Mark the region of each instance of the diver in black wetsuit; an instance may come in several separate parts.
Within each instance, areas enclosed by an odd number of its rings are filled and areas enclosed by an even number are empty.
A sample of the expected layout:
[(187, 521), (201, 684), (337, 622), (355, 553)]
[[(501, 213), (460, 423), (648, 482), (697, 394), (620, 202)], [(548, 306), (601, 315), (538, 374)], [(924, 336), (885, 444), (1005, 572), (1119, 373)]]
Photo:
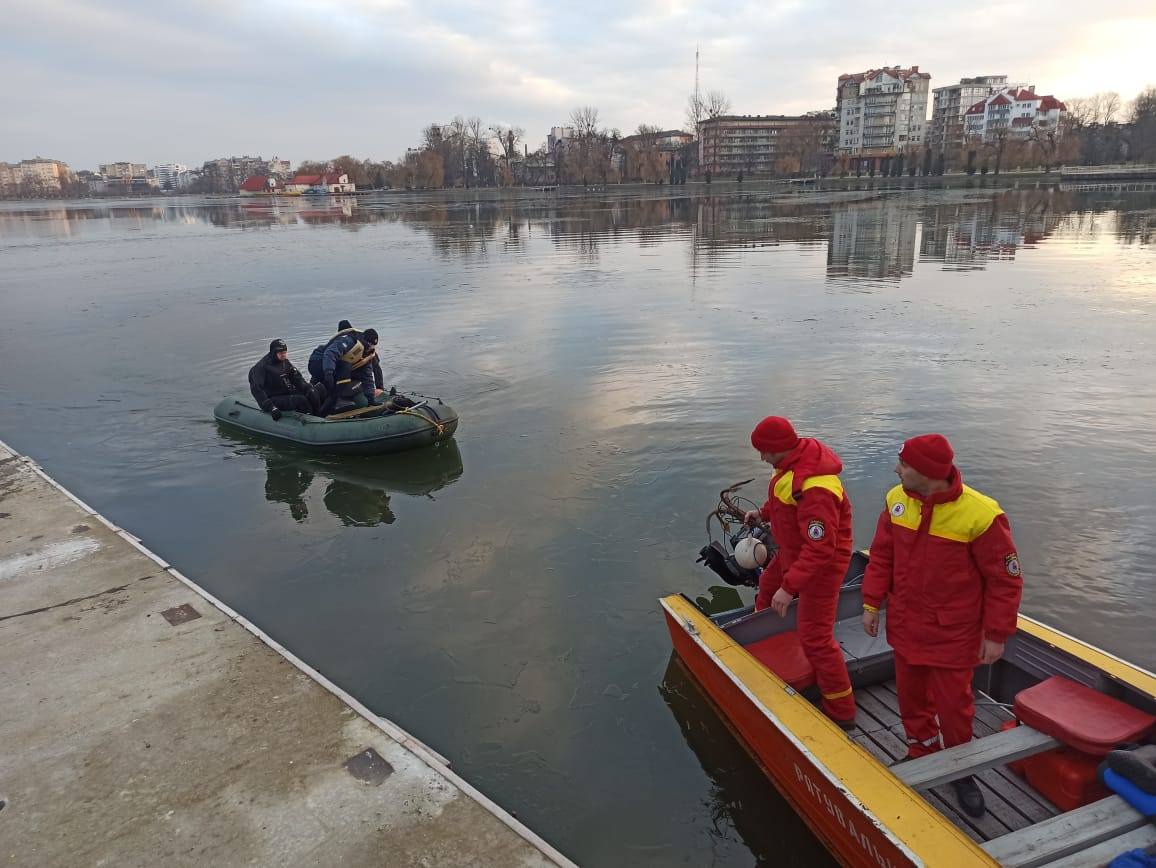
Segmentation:
[(317, 414), (319, 408), (316, 395), (295, 367), (288, 360), (286, 343), (276, 338), (270, 344), (268, 353), (250, 369), (248, 377), (250, 390), (260, 409), (271, 414), (275, 420), (279, 419), (283, 410)]

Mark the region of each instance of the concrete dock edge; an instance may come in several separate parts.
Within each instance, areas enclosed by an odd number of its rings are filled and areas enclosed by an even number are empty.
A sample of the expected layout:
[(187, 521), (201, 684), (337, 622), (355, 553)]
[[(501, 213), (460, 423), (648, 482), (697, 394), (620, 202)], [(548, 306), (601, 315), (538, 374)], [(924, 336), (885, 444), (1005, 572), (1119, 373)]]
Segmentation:
[[(456, 773), (444, 757), (393, 722), (371, 711), (354, 697), (314, 669), (243, 616), (201, 587), (147, 547), (138, 537), (111, 521), (56, 481), (32, 459), (19, 453), (0, 440), (0, 463), (14, 463), (65, 497), (86, 517), (101, 524), (138, 553), (215, 609), (229, 621), (240, 626), (283, 660), (433, 771), (455, 792), (465, 796), (524, 843), (527, 852), (518, 858), (517, 862), (569, 866), (574, 864), (546, 841)], [(436, 857), (419, 864), (496, 864), (497, 853), (489, 854), (483, 850), (472, 854), (459, 854), (445, 862)], [(10, 864), (42, 864), (34, 858), (23, 860), (19, 853), (8, 853), (9, 846), (0, 842), (0, 855)], [(3, 768), (16, 765), (16, 756), (9, 756), (0, 767), (0, 799), (11, 797)], [(0, 644), (0, 681), (19, 677), (4, 662), (5, 648)], [(0, 841), (5, 839), (6, 812), (0, 810)], [(20, 745), (0, 746), (0, 759)], [(0, 564), (12, 549), (0, 547)], [(281, 864), (299, 864), (290, 854), (281, 854), (288, 857)], [(318, 864), (311, 855), (299, 863)], [(510, 853), (502, 849), (502, 862), (509, 858)], [(15, 617), (0, 608), (0, 616)], [(0, 487), (0, 503), (6, 495)], [(0, 698), (6, 691), (0, 682)], [(392, 864), (387, 857), (382, 864)], [(16, 689), (9, 683), (9, 691)]]

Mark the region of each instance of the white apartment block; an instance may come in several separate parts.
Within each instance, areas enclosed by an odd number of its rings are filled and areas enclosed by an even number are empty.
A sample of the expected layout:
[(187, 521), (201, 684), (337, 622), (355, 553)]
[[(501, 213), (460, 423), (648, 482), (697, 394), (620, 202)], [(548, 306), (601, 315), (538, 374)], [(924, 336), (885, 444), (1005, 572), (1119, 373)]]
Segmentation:
[(897, 67), (874, 69), (861, 73), (840, 75), (837, 89), (837, 110), (839, 125), (838, 153), (877, 157), (897, 154), (913, 146), (922, 147), (925, 140), (930, 75), (913, 66), (908, 69)]
[(182, 164), (162, 164), (154, 167), (153, 176), (159, 188), (168, 191), (177, 191), (187, 189), (189, 180), (189, 172), (188, 167)]
[(977, 102), (968, 109), (964, 117), (964, 136), (966, 140), (990, 142), (1003, 138), (1026, 139), (1036, 130), (1043, 132), (1057, 131), (1066, 106), (1052, 95), (1037, 95), (1033, 86), (1026, 88), (1013, 87), (1001, 90)]
[(1008, 84), (1006, 75), (966, 77), (956, 84), (933, 89), (933, 108), (927, 136), (927, 144), (935, 151), (942, 151), (947, 147), (961, 144), (964, 137), (964, 117), (966, 112), (979, 101), (1008, 88), (1020, 89), (1025, 86), (1021, 84)]

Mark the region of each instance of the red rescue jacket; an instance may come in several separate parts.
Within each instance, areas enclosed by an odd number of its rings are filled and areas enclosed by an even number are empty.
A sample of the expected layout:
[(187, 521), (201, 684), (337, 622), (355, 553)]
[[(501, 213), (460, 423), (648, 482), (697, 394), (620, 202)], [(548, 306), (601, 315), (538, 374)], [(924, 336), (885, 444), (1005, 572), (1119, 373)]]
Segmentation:
[(963, 484), (959, 471), (953, 467), (949, 490), (925, 498), (898, 485), (888, 492), (870, 551), (870, 559), (863, 586), (864, 605), (878, 609), (887, 601), (887, 637), (893, 649), (913, 664), (957, 668), (977, 666), (982, 638), (1003, 643), (1015, 632), (1022, 589), (1021, 569), (1007, 518), (996, 501)]
[(844, 579), (852, 551), (852, 529), (851, 504), (837, 475), (842, 469), (841, 461), (831, 449), (816, 438), (803, 438), (776, 470), (770, 482), (768, 499), (761, 510), (762, 517), (768, 521), (779, 550), (773, 562), (763, 571), (756, 603), (760, 609), (769, 606), (771, 597), (780, 585), (794, 596), (809, 586), (823, 585), (824, 590), (837, 589)]

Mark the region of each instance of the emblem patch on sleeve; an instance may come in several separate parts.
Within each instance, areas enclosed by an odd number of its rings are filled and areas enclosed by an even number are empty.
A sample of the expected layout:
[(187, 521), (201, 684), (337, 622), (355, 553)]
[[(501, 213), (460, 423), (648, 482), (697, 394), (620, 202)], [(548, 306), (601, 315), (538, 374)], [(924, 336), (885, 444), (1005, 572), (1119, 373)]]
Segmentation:
[(905, 507), (903, 503), (897, 501), (892, 507), (890, 511), (892, 515), (898, 517), (903, 515), (905, 511)]
[(807, 529), (807, 536), (813, 541), (819, 541), (825, 538), (825, 526), (823, 520), (815, 519), (809, 522)]
[(1017, 577), (1021, 575), (1021, 568), (1017, 553), (1013, 552), (1005, 557), (1005, 567), (1006, 571), (1009, 576)]

